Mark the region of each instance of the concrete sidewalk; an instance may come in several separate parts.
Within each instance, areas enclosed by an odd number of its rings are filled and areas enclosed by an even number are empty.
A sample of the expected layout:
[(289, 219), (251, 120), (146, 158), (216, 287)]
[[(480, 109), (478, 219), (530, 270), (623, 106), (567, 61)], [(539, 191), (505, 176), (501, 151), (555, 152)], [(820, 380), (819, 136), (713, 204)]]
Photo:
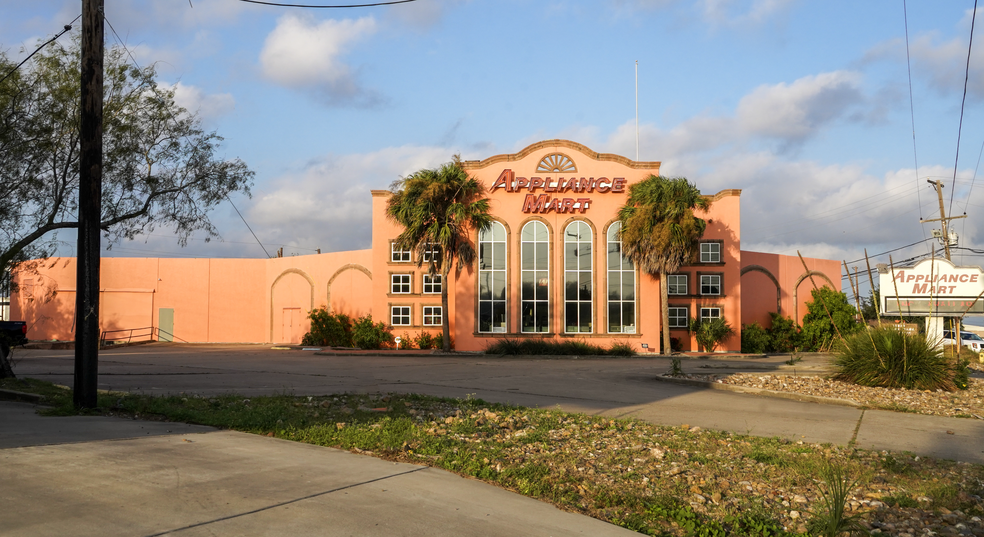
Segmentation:
[(564, 512), (550, 505), (487, 484), (428, 467), (386, 461), (338, 450), (243, 433), (180, 424), (101, 417), (38, 417), (32, 404), (0, 402), (0, 503), (0, 525), (4, 536), (214, 536), (218, 535), (361, 536), (517, 536), (614, 536), (638, 534), (586, 516)]

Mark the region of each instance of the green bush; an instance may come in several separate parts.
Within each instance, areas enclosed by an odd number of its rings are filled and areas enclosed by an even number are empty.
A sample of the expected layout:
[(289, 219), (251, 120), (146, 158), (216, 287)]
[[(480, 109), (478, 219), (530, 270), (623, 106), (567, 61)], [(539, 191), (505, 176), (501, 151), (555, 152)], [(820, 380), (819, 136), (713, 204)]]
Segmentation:
[(435, 348), (436, 338), (431, 334), (427, 332), (421, 332), (415, 337), (413, 341), (419, 349), (426, 350)]
[(945, 357), (941, 348), (935, 348), (921, 335), (911, 335), (893, 328), (874, 328), (864, 332), (852, 334), (836, 345), (835, 379), (866, 386), (928, 390), (942, 389), (948, 391), (966, 388), (967, 376), (967, 362), (951, 360)]
[[(433, 344), (435, 349), (443, 349), (443, 331), (433, 337)], [(452, 337), (449, 345), (450, 349), (454, 350), (454, 341)]]
[(311, 311), (308, 317), (311, 319), (311, 330), (305, 334), (302, 340), (303, 345), (333, 346), (352, 347), (352, 321), (346, 314), (333, 314), (328, 312), (326, 307), (322, 306)]
[(800, 346), (801, 336), (800, 331), (793, 319), (774, 312), (770, 312), (771, 322), (771, 326), (767, 330), (769, 341), (767, 352), (780, 353), (793, 352)]
[(733, 329), (724, 317), (704, 319), (690, 318), (690, 331), (693, 332), (698, 343), (706, 352), (713, 352), (718, 345), (725, 340), (731, 337), (734, 333)]
[(414, 341), (407, 332), (404, 332), (400, 338), (397, 348), (401, 350), (408, 350), (413, 348)]
[(380, 349), (385, 345), (389, 345), (393, 340), (393, 335), (386, 328), (385, 324), (381, 322), (374, 324), (370, 315), (367, 314), (356, 321), (353, 326), (352, 335), (352, 340), (355, 346), (364, 349)]
[(821, 351), (830, 348), (838, 337), (838, 330), (841, 336), (846, 337), (863, 329), (865, 325), (858, 323), (855, 318), (857, 311), (855, 307), (850, 305), (845, 293), (832, 290), (827, 286), (811, 291), (813, 299), (806, 304), (808, 312), (803, 318), (802, 333), (802, 345), (804, 350)]
[(635, 356), (637, 353), (629, 342), (621, 341), (615, 341), (609, 348), (607, 354), (614, 356)]
[(768, 331), (756, 322), (754, 322), (749, 325), (743, 325), (741, 335), (741, 353), (758, 354), (768, 352), (770, 345), (770, 337)]

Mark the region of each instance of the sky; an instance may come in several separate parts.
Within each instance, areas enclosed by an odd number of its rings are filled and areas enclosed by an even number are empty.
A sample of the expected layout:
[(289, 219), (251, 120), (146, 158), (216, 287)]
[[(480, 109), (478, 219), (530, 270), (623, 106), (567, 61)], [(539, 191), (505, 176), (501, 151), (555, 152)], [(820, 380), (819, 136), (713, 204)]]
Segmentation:
[[(970, 45), (974, 4), (970, 0), (420, 0), (372, 9), (303, 9), (254, 5), (239, 0), (105, 0), (108, 46), (125, 45), (140, 66), (156, 65), (159, 81), (174, 88), (179, 103), (224, 137), (221, 155), (241, 159), (257, 174), (251, 197), (233, 196), (234, 204), (270, 254), (282, 247), (286, 256), (369, 248), (371, 233), (371, 189), (385, 189), (401, 177), (461, 155), (467, 161), (514, 152), (543, 139), (571, 139), (598, 151), (636, 158), (636, 62), (638, 62), (639, 159), (662, 161), (661, 174), (686, 177), (707, 194), (742, 188), (741, 249), (848, 261), (864, 270), (864, 255), (890, 252), (895, 262), (930, 252), (937, 223), (919, 222), (941, 216), (935, 189), (926, 180), (942, 179), (946, 214), (968, 216), (951, 222), (961, 248), (984, 249), (980, 224), (984, 185), (975, 185), (984, 148), (984, 38)], [(200, 235), (181, 248), (166, 228), (113, 246), (106, 256), (263, 257), (266, 255), (230, 203), (210, 215), (222, 238), (206, 243)], [(16, 60), (33, 50), (81, 13), (80, 0), (0, 0), (0, 50)], [(978, 265), (984, 254), (955, 249), (954, 262)], [(294, 3), (340, 4), (347, 0), (293, 0)], [(872, 263), (888, 262), (888, 255), (873, 255)], [(75, 255), (69, 240), (62, 255)]]

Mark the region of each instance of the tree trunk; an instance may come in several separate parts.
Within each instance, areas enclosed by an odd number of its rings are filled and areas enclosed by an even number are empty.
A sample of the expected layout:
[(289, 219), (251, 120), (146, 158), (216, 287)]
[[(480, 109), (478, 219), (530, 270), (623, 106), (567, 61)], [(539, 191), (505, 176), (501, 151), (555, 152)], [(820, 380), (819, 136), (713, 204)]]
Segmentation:
[(669, 325), (668, 285), (666, 275), (662, 272), (659, 274), (660, 284), (661, 322), (663, 338), (663, 353), (668, 355), (672, 353)]
[(449, 319), (449, 284), (450, 262), (446, 267), (442, 267), (442, 330), (443, 334), (442, 343), (442, 350), (445, 352), (450, 352), (451, 348), (450, 328)]
[(6, 341), (0, 340), (0, 379), (5, 379), (9, 378), (14, 379), (16, 377), (12, 369), (10, 358), (12, 354), (12, 350), (10, 345)]

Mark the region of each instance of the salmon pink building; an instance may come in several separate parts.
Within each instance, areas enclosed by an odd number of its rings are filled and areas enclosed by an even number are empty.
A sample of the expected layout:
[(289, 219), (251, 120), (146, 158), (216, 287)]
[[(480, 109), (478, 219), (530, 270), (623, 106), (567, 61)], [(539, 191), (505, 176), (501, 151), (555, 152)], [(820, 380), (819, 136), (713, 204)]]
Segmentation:
[[(462, 167), (485, 186), (494, 222), (488, 230), (473, 232), (477, 262), (452, 275), (449, 283), (417, 266), (410, 252), (397, 249), (394, 241), (402, 229), (385, 215), (390, 192), (372, 190), (372, 238), (371, 249), (269, 259), (103, 258), (101, 274), (100, 321), (105, 332), (152, 327), (164, 336), (190, 342), (298, 343), (309, 327), (308, 312), (320, 306), (355, 317), (367, 314), (387, 325), (396, 336), (440, 333), (443, 316), (448, 315), (456, 350), (481, 350), (498, 338), (574, 339), (605, 346), (622, 341), (641, 351), (659, 351), (661, 333), (659, 282), (622, 257), (616, 212), (626, 202), (629, 186), (659, 172), (660, 162), (637, 162), (618, 155), (597, 153), (580, 144), (565, 140), (548, 140), (531, 145), (517, 153), (464, 162)], [(735, 328), (756, 321), (768, 327), (771, 311), (802, 320), (814, 283), (839, 289), (840, 271), (837, 261), (794, 257), (741, 250), (740, 189), (730, 189), (707, 195), (712, 205), (702, 217), (708, 222), (695, 263), (667, 276), (670, 333), (684, 351), (698, 348), (687, 328), (689, 318), (725, 317)], [(75, 258), (39, 259), (37, 269), (14, 274), (19, 288), (11, 299), (12, 318), (29, 322), (29, 338), (37, 340), (74, 340)], [(441, 286), (450, 285), (449, 312), (441, 307)], [(718, 349), (740, 351), (740, 338), (737, 334)]]

